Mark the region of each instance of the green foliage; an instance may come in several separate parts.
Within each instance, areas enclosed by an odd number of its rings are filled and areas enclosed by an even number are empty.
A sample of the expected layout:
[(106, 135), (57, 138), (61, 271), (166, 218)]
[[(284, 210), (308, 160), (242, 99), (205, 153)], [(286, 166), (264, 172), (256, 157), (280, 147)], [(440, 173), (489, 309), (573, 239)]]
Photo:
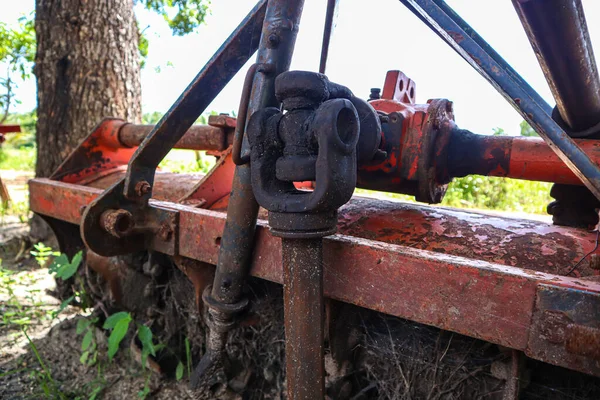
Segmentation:
[(66, 280), (70, 278), (76, 273), (78, 268), (81, 263), (82, 259), (82, 251), (77, 252), (70, 262), (67, 256), (63, 253), (58, 255), (49, 267), (49, 272), (55, 274), (55, 277), (61, 279)]
[(50, 309), (54, 306), (50, 306), (40, 301), (39, 295), (39, 290), (28, 290), (24, 298), (17, 296), (13, 288), (18, 285), (23, 286), (30, 286), (35, 284), (38, 280), (30, 271), (15, 272), (2, 267), (0, 258), (0, 294), (3, 299), (0, 303), (0, 327), (11, 329), (20, 328), (30, 325), (36, 321), (46, 319), (50, 319), (52, 315)]
[(7, 118), (11, 105), (18, 102), (14, 97), (14, 91), (16, 87), (15, 78), (17, 74), (23, 81), (31, 76), (31, 69), (35, 54), (35, 32), (33, 19), (21, 18), (17, 28), (12, 28), (5, 23), (0, 22), (0, 66), (4, 71), (0, 80), (0, 113), (0, 123), (3, 123)]
[(213, 157), (208, 157), (204, 151), (196, 151), (175, 149), (170, 151), (163, 161), (159, 165), (160, 168), (165, 171), (181, 173), (195, 173), (193, 172), (207, 173), (214, 164), (214, 160)]
[(38, 264), (42, 267), (44, 267), (46, 263), (51, 256), (61, 256), (61, 253), (55, 251), (50, 247), (41, 242), (40, 242), (32, 246), (35, 248), (30, 253), (34, 256)]
[(531, 137), (535, 137), (539, 136), (537, 132), (529, 125), (527, 121), (523, 120), (520, 124), (520, 136)]
[(156, 351), (153, 342), (152, 334), (151, 329), (144, 325), (138, 325), (138, 338), (142, 344), (142, 352), (141, 361), (144, 368), (146, 365), (148, 355), (156, 356)]
[(156, 111), (149, 113), (144, 113), (142, 116), (142, 123), (145, 124), (150, 124), (152, 125), (157, 124), (162, 117), (163, 113)]
[(484, 209), (544, 214), (547, 205), (551, 200), (549, 193), (552, 183), (536, 182), (493, 177), (468, 176), (463, 178), (456, 179), (450, 184), (442, 205), (454, 207)]
[(88, 366), (96, 365), (98, 358), (98, 348), (95, 337), (95, 325), (98, 321), (98, 317), (89, 317), (78, 320), (76, 328), (76, 335), (84, 334), (81, 346), (82, 353), (80, 359), (81, 364)]
[(497, 127), (498, 128), (494, 128), (493, 131), (492, 135), (495, 136), (507, 136), (507, 134), (503, 128)]
[(118, 350), (120, 344), (129, 329), (129, 325), (132, 320), (131, 315), (127, 312), (119, 312), (112, 315), (104, 322), (103, 329), (111, 331), (108, 342), (108, 352), (109, 360), (113, 360), (112, 359)]
[(151, 10), (161, 15), (168, 24), (174, 35), (181, 36), (190, 33), (201, 24), (203, 23), (210, 4), (210, 0), (138, 0), (146, 9)]
[(184, 366), (182, 362), (180, 360), (176, 368), (176, 380), (181, 380), (183, 376), (184, 372)]
[(3, 170), (30, 171), (35, 171), (36, 150), (33, 148), (24, 148), (20, 149), (8, 148), (0, 148), (0, 169)]

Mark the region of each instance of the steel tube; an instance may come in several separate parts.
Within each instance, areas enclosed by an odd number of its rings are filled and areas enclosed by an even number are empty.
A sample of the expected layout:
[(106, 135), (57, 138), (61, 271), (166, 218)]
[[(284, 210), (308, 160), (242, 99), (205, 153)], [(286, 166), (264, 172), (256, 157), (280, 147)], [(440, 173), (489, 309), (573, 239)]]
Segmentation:
[[(491, 176), (574, 185), (582, 185), (581, 180), (576, 176), (541, 138), (529, 137), (494, 136), (474, 134), (468, 131), (456, 129), (452, 134), (448, 147), (446, 163), (450, 177), (462, 177), (473, 174), (487, 176)], [(600, 140), (591, 140), (579, 139), (574, 141), (592, 161), (600, 166)]]
[(477, 71), (492, 84), (521, 115), (540, 135), (557, 154), (582, 181), (595, 196), (600, 199), (600, 170), (553, 119), (549, 116), (545, 105), (536, 100), (540, 96), (532, 95), (528, 87), (522, 84), (522, 79), (506, 67), (506, 62), (487, 51), (486, 47), (472, 37), (464, 30), (461, 21), (454, 18), (452, 13), (448, 12), (445, 2), (438, 0), (400, 0), (405, 4), (431, 27), (442, 38)]
[(324, 338), (323, 334), (324, 326), (323, 269), (323, 250), (322, 239), (292, 239), (282, 238), (282, 247), (284, 296), (285, 329), (286, 341), (286, 375), (289, 400), (312, 400), (323, 399), (325, 391), (324, 382)]
[(335, 22), (339, 8), (339, 0), (328, 0), (327, 7), (325, 22), (324, 27), (323, 37), (320, 60), (319, 71), (320, 73), (325, 74), (327, 61), (328, 57), (331, 40), (334, 32), (335, 26)]
[[(212, 296), (218, 301), (229, 303), (237, 301), (241, 295), (246, 273), (239, 272), (248, 270), (250, 257), (252, 253), (254, 232), (259, 208), (252, 190), (250, 169), (249, 165), (236, 166), (228, 208), (228, 218), (221, 242), (221, 248), (213, 287)], [(255, 77), (248, 108), (248, 117), (258, 110), (265, 107), (278, 106), (274, 91), (274, 81), (276, 76), (289, 69), (290, 64), (304, 2), (298, 1), (271, 0), (268, 5), (256, 63), (273, 64), (276, 72), (269, 74), (258, 73)], [(242, 147), (242, 154), (248, 146), (246, 138)], [(288, 24), (290, 29), (281, 29), (281, 23)], [(271, 45), (276, 42), (276, 46)]]
[[(207, 125), (192, 125), (185, 133), (181, 139), (175, 144), (174, 148), (194, 150), (212, 150), (221, 151), (226, 149), (231, 144), (232, 139), (223, 128)], [(125, 147), (134, 147), (139, 146), (148, 135), (155, 127), (155, 125), (148, 125), (126, 124), (119, 130), (119, 142)]]
[(581, 0), (513, 0), (513, 4), (534, 50), (557, 104), (557, 108), (564, 122), (575, 132), (587, 129), (600, 123), (600, 80)]

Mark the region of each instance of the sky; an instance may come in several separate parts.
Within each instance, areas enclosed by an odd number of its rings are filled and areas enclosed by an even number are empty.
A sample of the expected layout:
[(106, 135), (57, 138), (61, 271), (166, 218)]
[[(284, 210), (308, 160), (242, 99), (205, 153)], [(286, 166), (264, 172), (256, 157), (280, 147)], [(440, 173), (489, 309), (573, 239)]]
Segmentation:
[[(454, 102), (455, 118), (460, 127), (480, 134), (491, 134), (494, 128), (501, 127), (509, 134), (518, 134), (521, 117), (500, 95), (494, 88), (438, 37), (424, 25), (397, 0), (342, 0), (326, 72), (330, 80), (347, 86), (357, 95), (367, 99), (371, 87), (382, 87), (387, 70), (399, 69), (416, 82), (416, 96), (419, 103), (431, 98), (447, 98)], [(174, 37), (161, 17), (136, 5), (135, 11), (140, 25), (149, 39), (149, 55), (142, 73), (142, 103), (144, 112), (166, 112), (180, 94), (253, 6), (254, 0), (212, 0), (211, 13), (195, 32), (183, 37)], [(540, 95), (551, 105), (555, 103), (511, 2), (507, 0), (446, 0), (450, 5), (521, 74)], [(306, 0), (291, 69), (318, 70), (326, 0)], [(244, 76), (247, 69), (255, 60), (250, 60), (206, 110), (226, 113), (237, 109)], [(19, 16), (34, 12), (34, 0), (0, 0), (0, 21), (13, 24)], [(600, 53), (600, 0), (583, 0), (592, 42), (597, 48), (596, 59)], [(17, 95), (22, 103), (16, 107), (16, 111), (28, 111), (36, 107), (35, 79), (19, 83)]]

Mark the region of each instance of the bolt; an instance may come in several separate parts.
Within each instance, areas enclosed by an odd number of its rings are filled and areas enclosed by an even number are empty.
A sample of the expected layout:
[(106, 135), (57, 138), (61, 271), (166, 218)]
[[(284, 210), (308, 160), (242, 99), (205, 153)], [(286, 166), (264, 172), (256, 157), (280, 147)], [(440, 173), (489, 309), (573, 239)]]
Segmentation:
[(124, 237), (130, 234), (135, 224), (132, 215), (129, 211), (122, 209), (117, 210), (107, 210), (102, 213), (100, 217), (100, 223), (103, 229), (112, 235), (118, 238)]
[(151, 185), (146, 181), (141, 181), (136, 184), (135, 189), (137, 196), (140, 197), (149, 193), (152, 189)]
[(273, 33), (269, 35), (268, 40), (269, 46), (272, 48), (274, 48), (278, 46), (280, 42), (280, 39), (278, 35), (274, 33)]
[(373, 100), (380, 99), (381, 97), (381, 89), (379, 88), (371, 88), (370, 91), (369, 100)]

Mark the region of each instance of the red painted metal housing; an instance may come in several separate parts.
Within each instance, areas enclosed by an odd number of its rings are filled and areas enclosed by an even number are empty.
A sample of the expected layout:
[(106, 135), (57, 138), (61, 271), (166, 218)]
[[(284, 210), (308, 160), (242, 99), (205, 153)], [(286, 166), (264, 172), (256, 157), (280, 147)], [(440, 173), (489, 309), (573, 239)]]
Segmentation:
[[(523, 351), (539, 360), (600, 376), (600, 351), (587, 345), (600, 337), (600, 287), (595, 266), (586, 260), (574, 271), (575, 277), (563, 276), (587, 254), (595, 250), (596, 234), (585, 230), (554, 226), (541, 222), (520, 220), (466, 211), (356, 197), (339, 211), (338, 234), (324, 240), (324, 294), (332, 298), (403, 318), (435, 326)], [(195, 284), (198, 296), (202, 291), (199, 286), (211, 280), (196, 278), (210, 275), (206, 268), (217, 263), (234, 165), (229, 151), (217, 152), (219, 159), (213, 170), (204, 177), (188, 174), (157, 173), (149, 212), (160, 221), (168, 221), (168, 230), (160, 230), (145, 244), (147, 248), (171, 255)], [(76, 225), (80, 224), (82, 210), (106, 189), (122, 178), (130, 155), (136, 149), (123, 146), (120, 132), (126, 126), (123, 121), (105, 120), (71, 156), (50, 179), (30, 180), (30, 206), (34, 212)], [(259, 223), (251, 273), (257, 277), (282, 283), (281, 240), (271, 235), (266, 227), (264, 210)], [(226, 122), (218, 128), (228, 137), (233, 125)], [(405, 108), (411, 113), (419, 112), (419, 106)], [(388, 187), (399, 185), (392, 176)], [(146, 128), (129, 128), (145, 132)]]

